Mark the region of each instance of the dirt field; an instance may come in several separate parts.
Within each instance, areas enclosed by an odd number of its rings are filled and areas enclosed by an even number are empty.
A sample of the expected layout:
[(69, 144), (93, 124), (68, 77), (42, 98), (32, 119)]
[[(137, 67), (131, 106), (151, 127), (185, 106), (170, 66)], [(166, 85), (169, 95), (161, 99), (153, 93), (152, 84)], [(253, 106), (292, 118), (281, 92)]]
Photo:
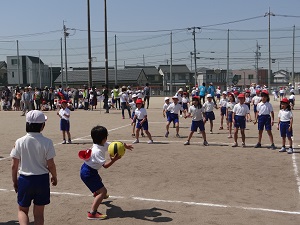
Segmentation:
[[(247, 123), (246, 138), (246, 147), (231, 148), (233, 140), (227, 138), (227, 130), (218, 130), (220, 123), (219, 113), (215, 111), (216, 117), (213, 134), (209, 134), (209, 124), (206, 124), (208, 146), (203, 146), (200, 134), (195, 133), (190, 146), (183, 145), (189, 133), (191, 119), (180, 119), (180, 138), (175, 138), (175, 129), (171, 128), (169, 138), (165, 138), (165, 120), (162, 116), (163, 97), (152, 97), (150, 107), (147, 111), (149, 120), (149, 130), (153, 136), (154, 144), (147, 144), (148, 138), (140, 138), (141, 143), (134, 145), (134, 151), (126, 153), (124, 157), (107, 170), (102, 168), (100, 173), (111, 197), (99, 207), (99, 211), (108, 214), (109, 219), (102, 221), (88, 221), (86, 217), (93, 200), (90, 192), (80, 179), (79, 172), (82, 162), (77, 155), (79, 150), (89, 148), (92, 144), (90, 133), (91, 128), (96, 125), (102, 125), (107, 127), (109, 131), (109, 141), (120, 140), (128, 143), (132, 142), (130, 121), (125, 113), (126, 119), (121, 119), (121, 111), (113, 110), (108, 114), (98, 111), (76, 111), (71, 113), (71, 131), (73, 144), (67, 145), (60, 144), (62, 139), (59, 129), (59, 119), (55, 112), (47, 112), (48, 120), (43, 134), (53, 140), (57, 154), (55, 161), (57, 166), (59, 182), (56, 187), (52, 187), (51, 204), (46, 207), (45, 218), (45, 224), (53, 225), (82, 224), (128, 224), (132, 225), (149, 224), (153, 222), (171, 224), (251, 224), (293, 225), (300, 224), (300, 153), (290, 155), (266, 148), (270, 145), (267, 133), (263, 134), (263, 148), (257, 149), (253, 148), (257, 141), (257, 126), (252, 123)], [(17, 208), (16, 195), (12, 190), (10, 160), (9, 155), (15, 140), (25, 134), (25, 117), (21, 117), (19, 112), (8, 112), (0, 111), (1, 129), (0, 168), (0, 225), (17, 224)], [(300, 125), (300, 107), (296, 105), (294, 112), (294, 146), (298, 152)], [(273, 130), (276, 147), (281, 148), (281, 139), (275, 126)], [(279, 105), (277, 101), (273, 105), (277, 119)], [(29, 221), (33, 221), (32, 212)]]

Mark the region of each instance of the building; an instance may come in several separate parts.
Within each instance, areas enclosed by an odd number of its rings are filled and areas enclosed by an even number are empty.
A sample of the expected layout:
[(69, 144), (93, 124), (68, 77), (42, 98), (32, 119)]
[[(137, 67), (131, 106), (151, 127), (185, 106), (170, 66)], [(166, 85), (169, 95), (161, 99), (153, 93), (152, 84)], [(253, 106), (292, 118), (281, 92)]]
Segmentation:
[[(213, 70), (206, 70), (206, 72), (204, 75), (205, 78), (204, 81), (206, 84), (213, 83), (213, 84), (215, 87), (219, 86), (221, 90), (226, 90), (227, 74), (227, 70), (217, 69)], [(229, 78), (228, 80), (229, 84), (227, 85), (231, 85), (232, 84), (232, 80), (233, 74), (232, 76), (232, 71), (229, 71)]]
[(49, 70), (48, 66), (44, 64), (40, 58), (31, 56), (19, 56), (20, 61), (18, 66), (18, 56), (7, 56), (7, 75), (8, 85), (14, 86), (20, 84), (20, 86), (24, 86), (29, 85), (33, 87), (42, 87), (51, 85), (51, 79)]
[(0, 86), (6, 86), (8, 84), (7, 79), (7, 65), (5, 61), (0, 61)]
[[(145, 74), (144, 69), (134, 68), (127, 69), (117, 70), (117, 81), (116, 83), (120, 86), (130, 86), (134, 88), (139, 88), (145, 85), (148, 81)], [(66, 82), (66, 76), (63, 77), (63, 83), (71, 87), (76, 87), (81, 88), (85, 85), (88, 85), (88, 81), (89, 75), (88, 70), (79, 69), (73, 68), (72, 70), (68, 70), (68, 82)], [(92, 80), (93, 86), (100, 87), (105, 83), (105, 69), (92, 69)], [(108, 84), (109, 88), (115, 87), (115, 82), (116, 78), (114, 69), (108, 69)], [(61, 73), (56, 79), (53, 83), (57, 86), (61, 84), (62, 77)]]
[[(163, 94), (173, 94), (180, 88), (185, 88), (186, 86), (190, 87), (195, 85), (195, 81), (194, 74), (192, 74), (187, 66), (188, 65), (172, 65), (172, 82), (170, 80), (170, 65), (161, 65), (157, 68), (159, 73), (163, 78), (163, 89), (165, 93)], [(170, 86), (171, 82), (172, 84), (173, 89), (170, 93)]]

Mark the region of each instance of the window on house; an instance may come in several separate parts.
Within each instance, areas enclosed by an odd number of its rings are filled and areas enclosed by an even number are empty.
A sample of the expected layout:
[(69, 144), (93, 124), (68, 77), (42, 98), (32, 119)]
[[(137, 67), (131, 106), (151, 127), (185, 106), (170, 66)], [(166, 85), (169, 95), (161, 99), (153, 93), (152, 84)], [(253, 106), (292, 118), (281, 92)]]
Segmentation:
[(17, 59), (11, 59), (11, 63), (12, 65), (16, 65), (18, 61)]
[(249, 74), (248, 77), (248, 79), (253, 79), (254, 75), (253, 74)]
[(14, 78), (14, 72), (12, 72), (12, 78)]
[(179, 74), (178, 77), (179, 80), (185, 80), (186, 79), (186, 75), (185, 74), (183, 75), (184, 74)]
[(238, 80), (241, 80), (241, 75), (236, 75)]

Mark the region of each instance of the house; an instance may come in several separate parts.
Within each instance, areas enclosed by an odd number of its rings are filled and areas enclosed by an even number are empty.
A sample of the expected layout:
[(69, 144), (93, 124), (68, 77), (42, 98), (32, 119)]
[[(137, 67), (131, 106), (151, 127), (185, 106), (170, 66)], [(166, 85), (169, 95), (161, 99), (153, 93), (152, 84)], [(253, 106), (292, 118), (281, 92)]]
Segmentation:
[(51, 79), (49, 69), (47, 65), (45, 65), (39, 57), (36, 57), (24, 55), (19, 57), (20, 62), (18, 64), (18, 56), (7, 56), (7, 75), (8, 85), (18, 85), (22, 86), (29, 85), (33, 87), (42, 87), (50, 85)]
[(7, 65), (5, 61), (0, 61), (0, 86), (6, 86), (8, 84), (7, 81)]
[(277, 84), (285, 84), (289, 83), (290, 79), (290, 75), (289, 72), (288, 72), (284, 70), (280, 70), (276, 72), (275, 71), (273, 75), (274, 79), (274, 83)]
[[(205, 79), (204, 79), (206, 84), (213, 83), (213, 84), (215, 87), (219, 86), (221, 90), (226, 90), (227, 83), (226, 85), (227, 79), (227, 70), (219, 69), (209, 69), (211, 70), (206, 70)], [(230, 85), (232, 84), (232, 80), (233, 74), (232, 76), (232, 71), (229, 71), (228, 85)]]
[[(108, 69), (108, 84), (109, 88), (115, 87), (115, 81), (116, 79), (119, 86), (131, 86), (135, 88), (145, 85), (148, 81), (145, 74), (144, 69), (134, 68), (127, 69), (117, 70), (117, 77), (115, 77), (115, 69)], [(88, 84), (88, 79), (89, 75), (88, 70), (79, 69), (73, 68), (70, 72), (68, 69), (68, 86), (72, 87), (76, 87), (80, 88)], [(105, 83), (105, 69), (92, 69), (92, 80), (93, 86), (100, 87)], [(62, 75), (60, 74), (53, 83), (57, 86), (61, 84)], [(63, 79), (63, 83), (66, 84), (66, 78), (64, 75)]]
[(179, 88), (184, 88), (187, 86), (189, 87), (194, 86), (195, 82), (194, 74), (192, 74), (186, 64), (180, 64), (178, 65), (172, 65), (172, 82), (170, 79), (170, 65), (159, 65), (158, 69), (159, 73), (163, 78), (163, 90), (165, 90), (165, 94), (170, 93), (170, 84), (172, 84), (172, 89), (171, 94), (175, 93)]

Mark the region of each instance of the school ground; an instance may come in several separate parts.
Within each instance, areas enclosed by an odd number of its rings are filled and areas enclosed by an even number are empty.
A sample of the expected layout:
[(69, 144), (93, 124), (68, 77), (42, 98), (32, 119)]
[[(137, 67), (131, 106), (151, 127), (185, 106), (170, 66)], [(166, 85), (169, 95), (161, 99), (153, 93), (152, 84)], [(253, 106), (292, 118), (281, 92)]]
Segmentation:
[[(295, 120), (294, 125), (294, 146), (297, 153), (290, 155), (266, 148), (270, 145), (266, 132), (263, 136), (263, 148), (257, 149), (253, 148), (257, 141), (257, 126), (252, 123), (247, 123), (246, 138), (246, 147), (231, 148), (233, 140), (228, 138), (227, 130), (218, 130), (220, 124), (219, 113), (215, 113), (214, 134), (207, 133), (207, 140), (210, 146), (203, 146), (200, 134), (195, 133), (190, 146), (183, 145), (189, 133), (191, 119), (180, 119), (180, 138), (175, 138), (175, 128), (170, 128), (169, 138), (165, 138), (165, 120), (162, 116), (163, 97), (152, 97), (148, 112), (150, 132), (153, 136), (154, 144), (147, 144), (148, 138), (140, 138), (141, 143), (134, 145), (133, 152), (126, 152), (125, 156), (108, 169), (101, 168), (100, 173), (104, 183), (108, 190), (110, 197), (99, 207), (99, 211), (108, 215), (109, 219), (102, 221), (87, 221), (87, 213), (90, 209), (93, 198), (79, 177), (79, 172), (82, 162), (77, 155), (79, 150), (91, 147), (90, 129), (96, 125), (103, 125), (109, 129), (109, 141), (120, 140), (128, 143), (132, 142), (130, 121), (126, 112), (126, 119), (121, 119), (121, 111), (111, 110), (109, 114), (104, 114), (104, 110), (88, 111), (79, 110), (71, 113), (71, 131), (73, 144), (61, 145), (61, 134), (59, 130), (59, 119), (55, 112), (46, 112), (48, 119), (43, 134), (53, 140), (57, 155), (55, 159), (58, 173), (58, 186), (52, 187), (51, 204), (45, 209), (45, 224), (51, 225), (84, 224), (126, 224), (135, 225), (159, 223), (172, 224), (236, 224), (293, 225), (300, 224), (300, 153), (300, 135), (300, 103), (296, 102), (296, 108), (293, 112)], [(17, 210), (16, 195), (12, 189), (11, 175), (9, 155), (15, 140), (25, 134), (25, 117), (21, 117), (19, 112), (11, 112), (0, 111), (1, 129), (0, 168), (0, 225), (7, 225), (16, 224), (17, 218)], [(281, 148), (281, 139), (276, 128), (277, 122), (273, 130), (276, 147)], [(273, 103), (276, 117), (279, 109), (279, 103)], [(34, 221), (31, 208), (30, 221)], [(208, 123), (205, 131), (209, 131)]]

